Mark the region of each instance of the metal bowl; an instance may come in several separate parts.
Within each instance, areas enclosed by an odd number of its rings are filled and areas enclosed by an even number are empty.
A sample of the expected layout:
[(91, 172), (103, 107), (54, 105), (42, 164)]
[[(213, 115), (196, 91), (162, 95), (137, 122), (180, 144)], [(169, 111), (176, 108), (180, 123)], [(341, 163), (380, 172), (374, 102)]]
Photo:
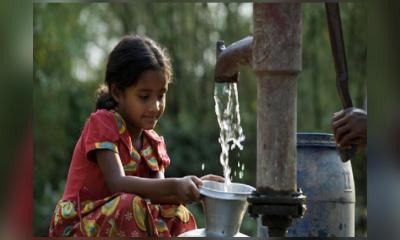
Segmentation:
[(203, 186), (198, 189), (203, 197), (202, 201), (205, 224), (205, 234), (209, 237), (227, 237), (240, 236), (239, 230), (248, 205), (247, 197), (256, 189), (248, 185), (237, 183), (231, 183), (227, 185), (223, 183), (212, 181), (203, 181)]

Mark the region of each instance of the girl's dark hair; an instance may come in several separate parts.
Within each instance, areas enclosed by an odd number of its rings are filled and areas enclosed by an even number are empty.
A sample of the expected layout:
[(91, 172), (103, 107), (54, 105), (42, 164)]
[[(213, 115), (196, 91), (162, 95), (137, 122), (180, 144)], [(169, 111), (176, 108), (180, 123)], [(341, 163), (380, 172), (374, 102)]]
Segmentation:
[(111, 95), (110, 90), (113, 84), (119, 89), (123, 90), (132, 85), (136, 84), (141, 74), (148, 70), (160, 70), (164, 75), (169, 84), (172, 80), (172, 69), (169, 56), (166, 50), (162, 48), (154, 41), (150, 38), (138, 35), (130, 35), (124, 37), (114, 48), (109, 55), (107, 65), (105, 77), (105, 84), (103, 84), (98, 88), (97, 93), (96, 109), (106, 109), (110, 110), (116, 107), (117, 103)]

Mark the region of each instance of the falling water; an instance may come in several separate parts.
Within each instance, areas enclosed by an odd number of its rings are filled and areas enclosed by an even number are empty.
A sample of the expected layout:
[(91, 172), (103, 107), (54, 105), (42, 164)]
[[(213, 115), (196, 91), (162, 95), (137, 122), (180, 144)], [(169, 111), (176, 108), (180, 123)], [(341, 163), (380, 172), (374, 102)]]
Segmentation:
[(229, 150), (232, 150), (236, 147), (242, 150), (243, 148), (242, 143), (245, 138), (242, 128), (240, 124), (239, 104), (238, 100), (237, 83), (215, 83), (214, 94), (215, 105), (215, 109), (220, 129), (220, 135), (218, 139), (222, 149), (220, 156), (220, 163), (222, 164), (224, 172), (225, 184), (228, 185), (231, 181), (230, 175), (231, 171), (229, 164)]

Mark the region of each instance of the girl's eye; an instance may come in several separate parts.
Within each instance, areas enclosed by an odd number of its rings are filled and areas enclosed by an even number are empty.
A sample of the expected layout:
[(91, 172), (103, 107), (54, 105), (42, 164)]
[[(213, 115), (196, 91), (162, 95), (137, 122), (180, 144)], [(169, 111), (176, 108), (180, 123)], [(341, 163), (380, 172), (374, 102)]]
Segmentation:
[(165, 96), (165, 94), (161, 94), (163, 95), (159, 95), (158, 98), (160, 100), (162, 100)]
[(139, 98), (143, 100), (147, 100), (149, 97), (149, 95), (140, 95)]

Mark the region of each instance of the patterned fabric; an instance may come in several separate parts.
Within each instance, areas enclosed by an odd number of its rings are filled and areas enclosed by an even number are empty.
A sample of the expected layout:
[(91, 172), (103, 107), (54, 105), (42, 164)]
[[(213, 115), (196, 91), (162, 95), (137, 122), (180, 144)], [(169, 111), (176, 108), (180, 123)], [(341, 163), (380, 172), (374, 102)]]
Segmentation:
[(89, 237), (108, 236), (112, 237), (121, 236), (141, 237), (150, 236), (167, 237), (176, 236), (186, 231), (192, 230), (196, 225), (192, 214), (182, 205), (160, 205), (150, 204), (140, 197), (133, 194), (121, 193), (102, 199), (94, 201), (86, 201), (81, 203), (81, 221), (76, 221), (79, 209), (78, 202), (72, 201), (60, 201), (56, 207), (53, 218), (53, 222), (50, 228), (50, 232), (52, 236), (75, 237), (81, 237), (85, 236)]
[(108, 188), (92, 152), (97, 149), (107, 149), (119, 154), (126, 175), (148, 177), (159, 171), (163, 171), (168, 167), (170, 160), (166, 152), (166, 148), (163, 138), (158, 136), (154, 131), (144, 131), (143, 146), (141, 151), (137, 151), (134, 147), (125, 123), (123, 119), (116, 111), (99, 110), (91, 115), (86, 123), (81, 136), (75, 148), (70, 167), (63, 197), (56, 205), (50, 226), (49, 237), (68, 236), (92, 237), (99, 236), (119, 236), (142, 237), (152, 236), (161, 237), (171, 237), (196, 228), (196, 224), (192, 215), (185, 206), (152, 204), (139, 196), (128, 193), (122, 193), (112, 194)]
[(118, 149), (116, 145), (114, 143), (110, 142), (99, 142), (95, 143), (95, 148), (98, 149), (108, 149), (113, 151), (117, 153), (118, 153)]

